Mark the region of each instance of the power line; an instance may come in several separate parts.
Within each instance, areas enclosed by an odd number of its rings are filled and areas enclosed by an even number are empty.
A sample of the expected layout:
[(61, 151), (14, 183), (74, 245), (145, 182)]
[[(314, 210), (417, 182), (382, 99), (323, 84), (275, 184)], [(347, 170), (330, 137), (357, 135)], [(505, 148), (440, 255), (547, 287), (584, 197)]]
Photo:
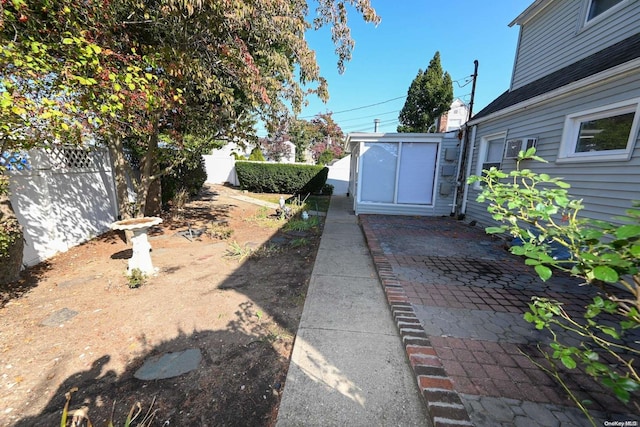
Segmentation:
[(388, 112), (375, 114), (364, 116), (354, 117), (356, 118), (342, 119), (341, 118), (340, 123), (348, 122), (349, 121), (360, 120), (368, 118), (373, 118), (390, 114), (398, 114), (398, 110), (394, 110)]
[[(394, 101), (399, 99), (406, 98), (406, 95), (402, 95), (404, 96), (401, 96), (390, 99), (376, 103), (368, 105), (353, 108), (345, 110), (334, 112), (331, 113), (333, 114), (339, 114), (358, 110), (372, 107), (380, 105)], [(298, 118), (302, 118), (301, 119), (314, 117), (317, 115), (313, 115), (309, 116), (304, 116)]]

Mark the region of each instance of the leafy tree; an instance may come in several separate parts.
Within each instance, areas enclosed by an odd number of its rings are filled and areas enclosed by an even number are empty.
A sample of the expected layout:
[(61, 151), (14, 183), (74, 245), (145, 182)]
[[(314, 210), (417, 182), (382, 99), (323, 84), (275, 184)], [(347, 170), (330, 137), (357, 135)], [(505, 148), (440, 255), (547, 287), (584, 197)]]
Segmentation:
[[(562, 379), (557, 363), (571, 370), (581, 365), (585, 371), (611, 390), (624, 403), (634, 402), (639, 412), (638, 400), (631, 397), (640, 390), (640, 372), (634, 362), (640, 353), (632, 333), (640, 328), (640, 209), (628, 209), (627, 216), (616, 223), (591, 220), (578, 216), (584, 206), (581, 200), (575, 199), (568, 194), (569, 184), (559, 179), (521, 167), (523, 161), (545, 161), (535, 154), (535, 148), (519, 153), (516, 170), (506, 173), (493, 167), (481, 176), (470, 177), (469, 182), (480, 182), (485, 185), (477, 201), (489, 203), (488, 210), (501, 225), (487, 228), (487, 233), (508, 233), (521, 241), (522, 245), (512, 246), (511, 252), (525, 257), (525, 263), (533, 267), (542, 280), (548, 280), (556, 269), (567, 272), (583, 280), (598, 291), (592, 302), (586, 306), (581, 319), (569, 313), (560, 302), (535, 296), (524, 318), (538, 329), (546, 329), (552, 335), (551, 352), (538, 346), (552, 368), (542, 367), (561, 383), (580, 408), (589, 416), (588, 408), (573, 395)], [(556, 247), (566, 248), (569, 259), (552, 257)], [(568, 338), (577, 338), (578, 345), (573, 344)], [(569, 334), (558, 334), (560, 329)]]
[(291, 149), (290, 145), (286, 144), (284, 139), (285, 138), (281, 137), (276, 139), (265, 138), (261, 139), (261, 145), (268, 159), (279, 163), (282, 159), (291, 155)]
[(314, 128), (310, 122), (303, 119), (293, 119), (289, 125), (288, 132), (291, 142), (296, 146), (296, 162), (306, 162), (306, 153), (314, 141), (319, 139), (317, 129)]
[[(172, 0), (141, 2), (134, 0), (14, 0), (0, 3), (0, 26), (2, 41), (0, 49), (0, 150), (12, 152), (53, 143), (80, 143), (89, 135), (109, 147), (113, 159), (121, 213), (127, 216), (125, 142), (136, 147), (141, 159), (141, 176), (137, 190), (137, 206), (133, 215), (144, 215), (151, 186), (163, 175), (193, 156), (175, 156), (175, 163), (160, 169), (157, 146), (163, 134), (176, 150), (204, 150), (211, 141), (253, 136), (257, 116), (270, 125), (289, 108), (299, 111), (306, 95), (315, 94), (325, 101), (328, 96), (326, 81), (320, 74), (315, 55), (305, 40), (305, 30), (331, 24), (340, 71), (350, 57), (353, 44), (347, 23), (347, 7), (352, 7), (368, 22), (380, 21), (368, 0), (318, 0), (315, 20), (308, 22), (309, 8), (306, 1), (292, 0), (220, 1)], [(0, 197), (4, 218), (15, 218), (5, 191)], [(184, 144), (183, 135), (197, 135), (198, 146)]]
[(431, 127), (435, 125), (437, 119), (448, 111), (453, 100), (453, 89), (452, 80), (448, 72), (443, 72), (440, 60), (440, 53), (436, 52), (425, 72), (420, 69), (417, 75), (410, 85), (405, 103), (399, 115), (400, 124), (397, 129), (398, 132), (410, 132), (425, 133), (430, 131)]

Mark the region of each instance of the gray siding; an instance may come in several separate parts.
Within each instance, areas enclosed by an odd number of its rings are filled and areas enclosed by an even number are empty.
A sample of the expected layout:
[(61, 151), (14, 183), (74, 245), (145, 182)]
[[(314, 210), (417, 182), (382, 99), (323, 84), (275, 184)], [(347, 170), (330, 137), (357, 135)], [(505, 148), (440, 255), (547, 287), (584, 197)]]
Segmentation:
[[(574, 197), (583, 199), (586, 206), (582, 216), (598, 219), (608, 220), (615, 216), (624, 214), (634, 200), (640, 200), (640, 140), (636, 141), (635, 148), (629, 161), (582, 163), (556, 163), (566, 115), (583, 111), (617, 102), (640, 97), (640, 71), (632, 75), (582, 90), (571, 95), (558, 98), (517, 111), (512, 114), (479, 123), (476, 132), (475, 145), (479, 147), (481, 136), (507, 131), (507, 139), (526, 137), (538, 137), (538, 154), (550, 162), (545, 164), (534, 162), (527, 166), (538, 171), (561, 177), (571, 185), (570, 194)], [(466, 214), (469, 219), (474, 219), (485, 225), (492, 221), (486, 210), (486, 205), (475, 202), (478, 192), (470, 186)], [(513, 160), (503, 160), (503, 170), (512, 170), (516, 164)], [(478, 159), (476, 148), (472, 162), (471, 174), (475, 173)]]
[(554, 71), (558, 70), (626, 38), (640, 31), (640, 1), (629, 1), (609, 15), (583, 27), (585, 0), (559, 0), (553, 2), (540, 13), (522, 25), (520, 31), (520, 38), (511, 86), (512, 90), (534, 81)]

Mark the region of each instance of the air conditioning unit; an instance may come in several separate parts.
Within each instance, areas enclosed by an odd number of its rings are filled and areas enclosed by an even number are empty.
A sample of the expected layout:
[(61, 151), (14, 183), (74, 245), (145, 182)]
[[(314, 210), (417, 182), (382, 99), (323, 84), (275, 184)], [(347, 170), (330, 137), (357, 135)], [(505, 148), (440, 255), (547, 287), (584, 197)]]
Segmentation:
[(527, 151), (529, 148), (536, 147), (537, 143), (537, 138), (523, 138), (521, 139), (516, 139), (508, 140), (506, 144), (505, 155), (504, 157), (508, 159), (516, 159), (520, 151)]

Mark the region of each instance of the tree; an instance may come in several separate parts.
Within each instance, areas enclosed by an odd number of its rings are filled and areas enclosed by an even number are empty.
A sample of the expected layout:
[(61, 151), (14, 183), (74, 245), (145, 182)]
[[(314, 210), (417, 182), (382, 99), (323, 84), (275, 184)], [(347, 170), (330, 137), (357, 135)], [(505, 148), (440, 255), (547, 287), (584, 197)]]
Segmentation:
[(284, 137), (274, 138), (276, 139), (266, 138), (260, 139), (260, 143), (268, 159), (276, 162), (280, 162), (283, 158), (291, 156), (291, 149), (290, 145), (286, 144)]
[(398, 132), (411, 132), (424, 133), (429, 132), (438, 118), (448, 111), (453, 100), (453, 89), (452, 80), (448, 72), (443, 72), (440, 60), (440, 55), (437, 51), (424, 72), (421, 68), (410, 85), (405, 103), (399, 115), (400, 124), (397, 129)]
[[(309, 23), (308, 2), (295, 0), (238, 0), (231, 2), (191, 0), (170, 0), (151, 2), (132, 0), (88, 0), (80, 2), (69, 0), (14, 0), (0, 3), (0, 24), (2, 43), (0, 54), (0, 76), (3, 90), (0, 96), (0, 149), (12, 152), (53, 143), (82, 143), (89, 136), (109, 147), (114, 160), (121, 215), (144, 215), (151, 187), (162, 175), (192, 156), (175, 156), (175, 164), (159, 169), (158, 146), (161, 135), (177, 150), (205, 150), (214, 141), (256, 137), (253, 126), (258, 116), (270, 125), (286, 110), (299, 111), (306, 95), (315, 94), (325, 101), (329, 94), (313, 53), (305, 39), (305, 30), (332, 24), (339, 70), (349, 58), (353, 45), (347, 25), (347, 7), (351, 6), (369, 22), (380, 21), (368, 0), (321, 0), (317, 2), (317, 17)], [(141, 160), (135, 212), (127, 212), (125, 164), (123, 153), (125, 142), (135, 149)], [(194, 135), (198, 144), (184, 145), (183, 135)]]
[[(586, 372), (611, 390), (617, 398), (626, 403), (634, 402), (636, 411), (640, 411), (640, 406), (633, 394), (640, 391), (640, 372), (634, 362), (640, 355), (640, 350), (632, 332), (640, 327), (640, 211), (637, 206), (628, 210), (626, 218), (617, 218), (618, 222), (596, 221), (580, 217), (580, 212), (584, 207), (582, 200), (572, 198), (568, 192), (570, 185), (560, 179), (520, 167), (523, 161), (545, 161), (535, 154), (535, 148), (519, 153), (516, 169), (507, 174), (493, 167), (481, 176), (472, 176), (468, 182), (482, 182), (484, 187), (477, 201), (489, 203), (487, 210), (500, 225), (487, 228), (487, 232), (495, 234), (508, 233), (523, 243), (511, 247), (511, 252), (526, 258), (525, 263), (533, 267), (542, 280), (549, 280), (555, 268), (582, 279), (598, 293), (585, 308), (581, 318), (558, 301), (534, 297), (524, 318), (538, 329), (546, 329), (552, 336), (551, 351), (538, 347), (551, 367), (539, 366), (558, 380), (577, 404), (595, 425), (584, 403), (574, 396), (564, 382), (557, 364), (573, 370), (580, 364)], [(554, 247), (566, 248), (569, 259), (553, 257)]]

